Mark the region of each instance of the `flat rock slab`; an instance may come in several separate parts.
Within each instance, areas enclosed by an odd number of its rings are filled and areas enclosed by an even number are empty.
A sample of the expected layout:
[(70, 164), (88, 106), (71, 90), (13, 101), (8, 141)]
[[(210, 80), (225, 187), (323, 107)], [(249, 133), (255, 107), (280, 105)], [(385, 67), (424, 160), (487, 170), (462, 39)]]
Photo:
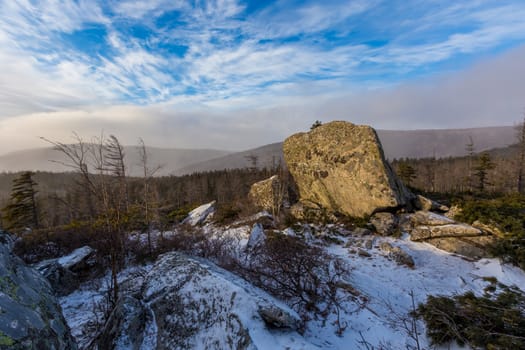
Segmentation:
[(485, 235), (480, 229), (464, 224), (446, 224), (448, 225), (432, 226), (418, 226), (414, 228), (411, 232), (411, 241), (420, 241), (427, 240), (433, 238), (442, 238), (473, 237)]
[(428, 211), (419, 211), (414, 214), (410, 216), (410, 220), (416, 225), (422, 225), (435, 226), (451, 224), (457, 223), (454, 220), (445, 216), (441, 215)]
[(479, 258), (488, 257), (486, 247), (490, 244), (494, 242), (494, 236), (481, 236), (479, 237), (472, 237), (450, 238), (441, 238), (431, 239), (425, 242), (429, 243), (440, 249), (453, 253), (459, 254), (467, 257), (474, 258)]

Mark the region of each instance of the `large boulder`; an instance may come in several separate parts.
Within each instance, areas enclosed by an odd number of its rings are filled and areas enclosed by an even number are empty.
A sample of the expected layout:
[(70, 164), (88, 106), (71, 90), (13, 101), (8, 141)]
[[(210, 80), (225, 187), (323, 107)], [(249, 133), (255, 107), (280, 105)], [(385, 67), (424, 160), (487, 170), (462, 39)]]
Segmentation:
[(309, 132), (294, 134), (286, 139), (283, 146), (285, 160), (289, 170), (298, 188), (300, 201), (310, 203), (333, 212), (337, 212), (354, 217), (361, 217), (382, 211), (390, 211), (409, 206), (414, 197), (399, 180), (386, 160), (379, 140), (374, 129), (368, 126), (359, 126), (345, 121), (334, 121), (315, 128)]
[(317, 348), (304, 340), (296, 330), (303, 325), (297, 313), (247, 282), (203, 259), (193, 258), (177, 252), (172, 252), (161, 255), (143, 280), (136, 282), (140, 284), (140, 294), (132, 296), (122, 288), (123, 294), (105, 327), (99, 343), (99, 348), (124, 349), (247, 349), (280, 348), (283, 343), (294, 343), (297, 349), (310, 349)]
[(34, 269), (27, 266), (17, 257), (12, 252), (13, 240), (9, 235), (0, 231), (0, 349), (75, 349), (76, 345), (72, 339), (69, 331), (51, 287), (48, 281)]

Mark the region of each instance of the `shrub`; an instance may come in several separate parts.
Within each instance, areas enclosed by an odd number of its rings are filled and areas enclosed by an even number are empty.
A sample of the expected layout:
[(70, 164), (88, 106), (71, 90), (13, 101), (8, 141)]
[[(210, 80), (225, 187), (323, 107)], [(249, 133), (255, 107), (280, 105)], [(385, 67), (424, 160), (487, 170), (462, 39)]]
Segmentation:
[(420, 304), (417, 310), (417, 316), (423, 318), (427, 326), (427, 334), (434, 345), (441, 345), (455, 340), (461, 345), (468, 345), (474, 348), (499, 349), (525, 349), (525, 337), (523, 331), (525, 327), (525, 296), (516, 288), (505, 287), (499, 294), (492, 293), (496, 288), (486, 289), (486, 295), (478, 297), (470, 291), (464, 294), (450, 297), (444, 296), (429, 296), (425, 304)]
[(461, 221), (471, 223), (478, 221), (496, 227), (505, 233), (505, 236), (494, 244), (491, 251), (494, 255), (525, 269), (525, 196), (516, 194), (489, 198), (477, 198), (460, 201), (460, 205), (462, 210), (460, 214), (456, 215), (455, 219)]
[[(248, 258), (242, 261), (237, 261), (237, 272), (246, 279), (273, 295), (286, 301), (303, 316), (312, 311), (317, 314), (324, 314), (334, 307), (337, 308), (341, 306), (337, 295), (339, 286), (346, 284), (342, 280), (348, 273), (342, 262), (330, 256), (319, 247), (309, 245), (297, 238), (288, 236), (278, 233), (268, 233), (265, 242), (253, 250)], [(324, 309), (320, 310), (320, 305), (325, 305)]]
[(238, 219), (242, 211), (242, 207), (234, 203), (225, 203), (218, 206), (216, 212), (214, 215), (214, 221), (220, 224), (227, 224), (231, 223), (237, 219)]

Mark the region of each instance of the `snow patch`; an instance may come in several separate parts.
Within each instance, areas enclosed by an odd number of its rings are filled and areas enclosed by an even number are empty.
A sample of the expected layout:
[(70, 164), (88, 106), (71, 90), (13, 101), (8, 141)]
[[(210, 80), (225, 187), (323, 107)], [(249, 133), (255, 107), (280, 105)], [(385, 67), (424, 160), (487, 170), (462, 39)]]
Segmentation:
[(211, 217), (215, 211), (215, 201), (202, 205), (192, 210), (188, 215), (182, 222), (184, 224), (188, 224), (192, 226), (203, 224), (207, 219)]
[(58, 264), (67, 269), (77, 264), (93, 253), (95, 250), (92, 248), (88, 246), (84, 246), (75, 250), (70, 254), (62, 257), (57, 260)]

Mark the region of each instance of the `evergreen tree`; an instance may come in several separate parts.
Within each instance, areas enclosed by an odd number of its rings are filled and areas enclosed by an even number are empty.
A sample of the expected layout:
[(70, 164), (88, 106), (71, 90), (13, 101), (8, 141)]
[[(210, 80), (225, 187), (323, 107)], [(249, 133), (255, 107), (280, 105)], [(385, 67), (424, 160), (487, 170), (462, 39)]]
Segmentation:
[(33, 173), (28, 170), (13, 180), (13, 184), (9, 202), (6, 207), (3, 208), (3, 214), (7, 229), (14, 230), (26, 227), (29, 227), (34, 229), (39, 228), (38, 211), (37, 213), (36, 196), (37, 192), (36, 187), (36, 182), (32, 179)]
[(467, 188), (469, 192), (472, 192), (472, 161), (474, 157), (475, 149), (474, 143), (472, 137), (473, 136), (469, 136), (469, 143), (466, 144), (465, 149), (467, 153), (467, 179), (466, 177), (467, 184)]
[(317, 120), (311, 125), (310, 130), (312, 130), (322, 125), (322, 122), (318, 120)]
[(407, 186), (411, 186), (412, 180), (416, 179), (417, 177), (415, 168), (405, 161), (399, 163), (398, 168), (398, 172), (401, 179)]
[(489, 183), (487, 179), (488, 171), (494, 169), (495, 165), (492, 160), (490, 155), (487, 151), (481, 154), (479, 159), (478, 164), (474, 169), (475, 171), (474, 175), (478, 178), (478, 191), (483, 192)]

